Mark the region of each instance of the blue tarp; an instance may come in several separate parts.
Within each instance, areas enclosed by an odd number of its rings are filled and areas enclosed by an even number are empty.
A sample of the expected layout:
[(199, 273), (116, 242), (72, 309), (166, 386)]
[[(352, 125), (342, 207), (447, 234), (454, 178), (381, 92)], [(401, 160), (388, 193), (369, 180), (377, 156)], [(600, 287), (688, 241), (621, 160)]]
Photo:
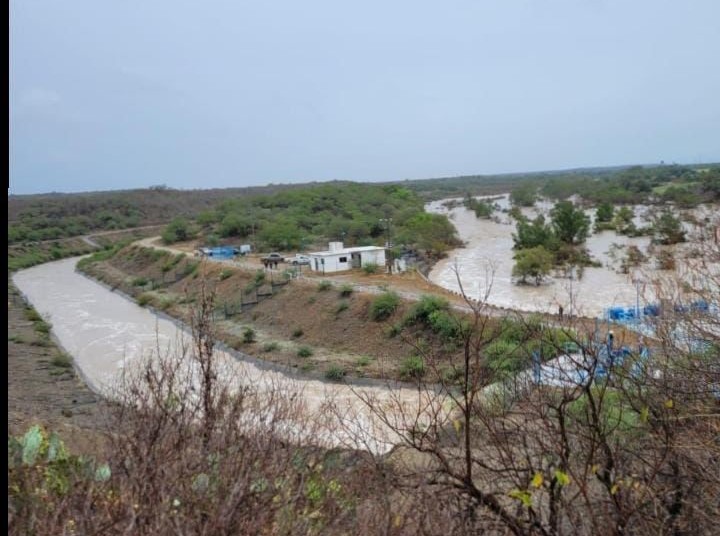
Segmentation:
[(203, 248), (207, 252), (206, 254), (208, 258), (218, 260), (224, 260), (231, 259), (240, 252), (237, 248), (229, 246), (223, 246), (221, 247)]

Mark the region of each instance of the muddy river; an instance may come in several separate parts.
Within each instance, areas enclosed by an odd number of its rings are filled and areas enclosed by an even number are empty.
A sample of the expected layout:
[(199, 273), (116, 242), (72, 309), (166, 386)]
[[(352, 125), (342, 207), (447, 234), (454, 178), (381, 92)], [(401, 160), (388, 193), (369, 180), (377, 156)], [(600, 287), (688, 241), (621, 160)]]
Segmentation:
[[(608, 230), (588, 237), (586, 245), (593, 258), (601, 262), (603, 267), (586, 267), (579, 278), (577, 272), (555, 274), (539, 286), (516, 284), (512, 277), (513, 259), (513, 235), (516, 223), (505, 213), (496, 210), (492, 219), (478, 219), (473, 212), (462, 206), (448, 209), (444, 204), (448, 199), (428, 203), (426, 209), (431, 212), (447, 214), (457, 229), (460, 239), (466, 243), (465, 247), (451, 251), (448, 257), (437, 264), (428, 276), (434, 283), (454, 291), (459, 291), (458, 275), (466, 293), (477, 299), (486, 295), (489, 304), (519, 310), (557, 313), (561, 305), (566, 314), (571, 312), (592, 317), (601, 316), (608, 307), (617, 306), (632, 307), (639, 301), (640, 307), (655, 300), (649, 281), (658, 275), (651, 262), (642, 265), (639, 271), (628, 274), (619, 273), (616, 245), (622, 246), (635, 245), (642, 253), (648, 254), (649, 237), (630, 238)], [(535, 209), (522, 209), (526, 216), (534, 217), (538, 211), (546, 215), (552, 204), (540, 202)], [(636, 224), (647, 225), (641, 218), (647, 207), (635, 206)], [(500, 208), (509, 208), (508, 194), (493, 198)]]
[[(16, 273), (13, 277), (14, 283), (44, 318), (52, 324), (52, 331), (65, 350), (72, 355), (79, 370), (93, 389), (112, 398), (118, 390), (123, 370), (128, 370), (160, 352), (179, 353), (179, 346), (188, 342), (188, 334), (170, 320), (157, 315), (75, 271), (77, 257), (41, 265)], [(279, 388), (286, 393), (301, 397), (307, 412), (322, 429), (313, 428), (312, 437), (304, 438), (315, 443), (336, 446), (359, 446), (379, 452), (389, 449), (397, 438), (373, 416), (358, 396), (371, 397), (378, 403), (391, 407), (411, 409), (418, 406), (420, 396), (417, 390), (405, 388), (390, 389), (384, 385), (354, 386), (299, 379), (278, 371), (264, 369), (250, 359), (244, 360), (217, 349), (215, 355), (219, 367), (226, 377), (239, 378), (243, 384), (252, 386), (259, 396)], [(329, 404), (337, 410), (331, 412)]]

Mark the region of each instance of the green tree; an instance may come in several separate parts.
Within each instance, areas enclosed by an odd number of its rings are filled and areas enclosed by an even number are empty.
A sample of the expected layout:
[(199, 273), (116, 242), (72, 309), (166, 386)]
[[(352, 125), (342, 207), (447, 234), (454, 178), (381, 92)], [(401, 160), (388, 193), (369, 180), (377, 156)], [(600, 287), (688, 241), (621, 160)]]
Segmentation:
[(596, 222), (609, 222), (612, 220), (614, 213), (614, 208), (612, 204), (606, 202), (599, 205), (596, 210)]
[(164, 243), (170, 244), (187, 240), (192, 236), (188, 222), (183, 218), (174, 218), (171, 222), (164, 230), (161, 236)]
[(584, 242), (588, 235), (590, 223), (590, 219), (581, 209), (574, 206), (572, 202), (568, 201), (559, 201), (554, 207), (551, 212), (552, 224), (555, 234), (559, 240), (571, 245), (580, 244)]
[(532, 207), (535, 203), (536, 199), (537, 186), (532, 184), (524, 184), (513, 189), (510, 194), (510, 199), (513, 205), (518, 206)]
[(227, 214), (222, 220), (220, 224), (219, 231), (220, 236), (225, 237), (229, 237), (238, 236), (236, 237), (248, 236), (252, 231), (252, 221), (248, 218), (235, 214)]
[(442, 253), (451, 245), (458, 243), (456, 231), (451, 222), (444, 215), (425, 213), (419, 213), (406, 222), (399, 236), (401, 243), (416, 244), (418, 248), (422, 249), (432, 254)]
[(613, 205), (607, 202), (603, 202), (596, 208), (594, 227), (595, 232), (614, 229), (613, 228), (612, 220), (614, 216), (614, 209)]
[(534, 279), (536, 285), (539, 285), (543, 278), (549, 274), (553, 264), (554, 259), (553, 255), (542, 246), (538, 246), (533, 248), (523, 249), (517, 252), (514, 257), (515, 263), (512, 271), (512, 275), (519, 278), (523, 284), (527, 282), (527, 278), (530, 277)]
[(514, 249), (518, 250), (532, 248), (539, 246), (543, 246), (547, 249), (555, 249), (555, 239), (552, 228), (546, 223), (543, 215), (538, 215), (535, 219), (531, 221), (524, 217), (517, 220), (516, 228), (516, 232), (513, 236), (514, 244)]
[(259, 234), (259, 238), (270, 248), (283, 250), (298, 249), (300, 246), (302, 238), (302, 233), (298, 227), (290, 220), (277, 220), (265, 225)]

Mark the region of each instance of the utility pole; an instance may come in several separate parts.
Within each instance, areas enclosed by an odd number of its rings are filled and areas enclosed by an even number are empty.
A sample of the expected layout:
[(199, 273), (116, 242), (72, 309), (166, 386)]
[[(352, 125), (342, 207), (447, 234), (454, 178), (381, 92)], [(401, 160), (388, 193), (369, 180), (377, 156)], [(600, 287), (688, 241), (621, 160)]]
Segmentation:
[(381, 218), (379, 221), (384, 224), (386, 232), (386, 241), (385, 246), (388, 252), (386, 255), (386, 269), (392, 274), (392, 262), (390, 256), (389, 251), (392, 246), (391, 239), (391, 228), (392, 218)]
[(392, 218), (383, 218), (379, 220), (385, 228), (386, 234), (386, 247), (388, 248), (392, 247), (392, 243), (391, 238), (392, 240), (391, 230)]

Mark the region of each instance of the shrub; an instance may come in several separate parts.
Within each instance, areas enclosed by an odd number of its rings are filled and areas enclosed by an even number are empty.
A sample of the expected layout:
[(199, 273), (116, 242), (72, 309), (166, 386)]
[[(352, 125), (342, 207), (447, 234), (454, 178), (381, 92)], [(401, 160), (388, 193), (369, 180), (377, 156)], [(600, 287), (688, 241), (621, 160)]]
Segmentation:
[(327, 380), (334, 381), (341, 381), (347, 372), (341, 367), (337, 365), (331, 365), (325, 372), (324, 376)]
[(486, 355), (490, 369), (502, 375), (509, 375), (522, 371), (528, 364), (527, 353), (522, 351), (521, 347), (515, 343), (507, 340), (500, 339), (490, 344), (486, 349)]
[(425, 365), (423, 359), (418, 356), (410, 356), (402, 361), (399, 372), (401, 377), (407, 379), (419, 379), (423, 377), (425, 373)]
[(262, 349), (264, 350), (262, 351), (267, 353), (270, 352), (277, 350), (279, 346), (277, 342), (272, 341), (264, 344)]
[(149, 304), (153, 301), (153, 298), (151, 294), (147, 293), (142, 293), (144, 294), (139, 295), (137, 299), (137, 303), (142, 307), (143, 307)]
[(419, 322), (423, 322), (427, 323), (432, 313), (443, 310), (446, 310), (449, 306), (448, 301), (442, 297), (430, 295), (423, 295), (417, 303), (412, 307), (403, 320), (403, 324), (407, 326), (415, 324)]
[(246, 343), (254, 343), (256, 340), (256, 335), (254, 330), (250, 327), (246, 327), (243, 332), (243, 342)]
[(491, 366), (493, 362), (511, 355), (515, 353), (520, 346), (514, 341), (503, 339), (499, 339), (489, 344), (485, 349), (485, 354)]
[(244, 288), (244, 292), (248, 293), (252, 292), (263, 285), (266, 280), (265, 272), (262, 270), (257, 270), (254, 275), (253, 280), (248, 283)]
[(164, 243), (169, 244), (190, 239), (193, 234), (190, 229), (187, 221), (178, 217), (173, 220), (164, 230), (162, 234), (162, 239)]
[(345, 298), (351, 296), (354, 290), (353, 286), (349, 284), (345, 284), (340, 287), (339, 292), (340, 296)]
[(356, 362), (357, 366), (362, 367), (364, 367), (370, 364), (373, 360), (374, 359), (370, 356), (365, 355), (359, 357)]
[(30, 344), (33, 346), (43, 347), (47, 347), (51, 346), (50, 338), (46, 335), (42, 335), (36, 339), (33, 339)]
[(393, 324), (388, 327), (385, 331), (385, 335), (389, 338), (393, 338), (399, 335), (402, 330), (402, 325), (400, 324)]
[(326, 280), (322, 280), (318, 285), (318, 291), (326, 291), (332, 288), (332, 284), (330, 281)]
[(39, 320), (34, 322), (34, 329), (38, 332), (42, 334), (48, 334), (51, 330), (51, 324), (42, 320)]
[(443, 310), (438, 310), (431, 313), (428, 320), (430, 327), (444, 339), (449, 341), (458, 338), (462, 333), (466, 325), (465, 323), (461, 323), (447, 311)]
[(400, 298), (396, 293), (389, 291), (382, 294), (376, 297), (371, 304), (369, 314), (370, 312), (370, 318), (375, 321), (381, 321), (390, 317), (397, 308), (400, 302)]
[(313, 352), (311, 348), (307, 346), (302, 346), (298, 349), (297, 354), (297, 356), (302, 358), (306, 358), (312, 356)]
[(196, 271), (200, 265), (200, 261), (188, 261), (183, 267), (182, 272), (181, 272), (183, 276), (188, 276), (196, 273)]
[(506, 318), (501, 321), (499, 337), (504, 340), (519, 343), (528, 339), (531, 330), (533, 326), (527, 326), (521, 321)]
[(231, 270), (225, 269), (220, 272), (219, 279), (222, 281), (227, 279), (233, 275), (233, 271)]
[(379, 269), (378, 265), (374, 263), (366, 263), (362, 268), (364, 272), (364, 273), (369, 275), (377, 273)]
[(53, 357), (51, 361), (52, 365), (59, 368), (72, 368), (72, 360), (68, 355), (62, 352)]
[(39, 314), (34, 308), (30, 307), (29, 307), (25, 309), (25, 315), (27, 319), (33, 322), (40, 321), (42, 321), (42, 317)]
[(158, 309), (163, 310), (161, 311), (166, 311), (177, 302), (175, 298), (166, 296), (161, 299), (159, 304), (157, 305)]
[(304, 333), (303, 329), (298, 327), (293, 330), (292, 335), (293, 338), (297, 338), (302, 337)]
[(343, 300), (338, 303), (338, 304), (335, 309), (335, 313), (336, 315), (348, 309), (349, 305), (347, 301)]

